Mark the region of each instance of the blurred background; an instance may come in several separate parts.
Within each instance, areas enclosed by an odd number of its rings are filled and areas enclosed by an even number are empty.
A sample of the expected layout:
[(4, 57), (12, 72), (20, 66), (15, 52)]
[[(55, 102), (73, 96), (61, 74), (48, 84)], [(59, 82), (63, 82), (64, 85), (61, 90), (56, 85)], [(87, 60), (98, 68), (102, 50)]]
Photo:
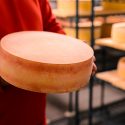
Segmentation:
[[(47, 121), (48, 125), (125, 125), (125, 60), (123, 64), (119, 69), (118, 63), (122, 63), (119, 60), (125, 56), (125, 40), (124, 36), (125, 32), (125, 0), (49, 0), (54, 14), (57, 18), (57, 21), (59, 21), (67, 35), (80, 39), (84, 41), (94, 49), (96, 60), (96, 64), (98, 68), (97, 72), (88, 85), (77, 92), (61, 94), (48, 94), (47, 97), (47, 111), (46, 109), (47, 117)], [(121, 25), (116, 26), (117, 23), (121, 23)], [(119, 34), (123, 34), (122, 36)], [(121, 72), (118, 74), (117, 72)]]

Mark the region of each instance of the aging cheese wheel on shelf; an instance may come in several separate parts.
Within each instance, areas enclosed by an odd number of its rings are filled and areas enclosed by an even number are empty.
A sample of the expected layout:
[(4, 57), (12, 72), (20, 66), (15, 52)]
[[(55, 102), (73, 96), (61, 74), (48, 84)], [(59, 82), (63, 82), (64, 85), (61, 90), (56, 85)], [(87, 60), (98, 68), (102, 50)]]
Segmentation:
[(121, 10), (125, 10), (125, 0), (103, 0), (102, 3), (103, 9), (106, 10), (117, 11)]
[[(89, 46), (91, 44), (90, 40), (91, 42), (91, 27), (92, 23), (89, 21), (85, 21), (87, 22), (80, 22), (79, 25), (79, 34), (78, 38), (83, 41), (87, 41), (86, 42)], [(94, 31), (94, 35), (95, 39), (100, 38), (101, 34), (101, 27), (102, 23), (99, 21), (95, 21), (94, 24), (95, 27)], [(64, 29), (67, 35), (74, 37), (76, 36), (76, 31), (75, 24), (72, 24), (72, 26), (66, 26), (65, 24)]]
[(118, 63), (117, 70), (119, 77), (122, 77), (120, 78), (125, 79), (125, 57), (124, 57), (120, 58), (120, 59)]
[(111, 37), (112, 24), (113, 25), (115, 23), (125, 22), (125, 17), (123, 16), (110, 16), (108, 17), (107, 17), (105, 21), (102, 22), (104, 22), (101, 29), (102, 29), (101, 32), (102, 30), (101, 35), (102, 38)]
[(79, 89), (87, 84), (90, 78), (92, 70), (93, 62), (93, 50), (86, 44), (84, 42), (77, 39), (73, 38), (67, 36), (54, 33), (47, 32), (33, 31), (22, 31), (24, 32), (19, 32), (10, 34), (5, 36), (1, 41), (0, 46), (0, 76), (9, 83), (17, 87), (28, 90), (37, 92), (52, 93), (56, 93), (73, 91)]
[(125, 22), (121, 22), (123, 23), (116, 23), (112, 25), (112, 29), (111, 36), (113, 42), (121, 43), (125, 43)]
[[(58, 10), (64, 12), (65, 13), (72, 14), (76, 14), (76, 1), (74, 0), (64, 0), (66, 1), (62, 0), (57, 0), (57, 6)], [(79, 0), (79, 14), (81, 15), (85, 13), (86, 12), (90, 12), (91, 10), (91, 0)]]

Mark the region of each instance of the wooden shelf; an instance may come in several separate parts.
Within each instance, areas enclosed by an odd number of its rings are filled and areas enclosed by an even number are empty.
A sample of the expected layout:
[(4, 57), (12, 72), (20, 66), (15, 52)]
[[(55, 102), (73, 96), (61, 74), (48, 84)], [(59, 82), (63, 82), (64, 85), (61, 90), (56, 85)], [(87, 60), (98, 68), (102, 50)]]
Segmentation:
[[(114, 15), (125, 14), (125, 10), (115, 10), (117, 11), (113, 10), (102, 10), (104, 9), (100, 6), (98, 7), (93, 8), (95, 9), (95, 16), (105, 16)], [(76, 16), (72, 13), (67, 13), (69, 12), (65, 13), (64, 12), (57, 9), (56, 9), (52, 11), (54, 12), (53, 13), (59, 18), (69, 18), (74, 17)], [(92, 12), (84, 12), (84, 14), (80, 14), (78, 15), (82, 18), (83, 17), (90, 17), (91, 13)]]
[(125, 79), (120, 78), (118, 74), (117, 75), (117, 70), (110, 70), (112, 71), (108, 71), (97, 73), (96, 76), (97, 78), (106, 82), (120, 89), (125, 90)]
[(113, 42), (111, 38), (103, 38), (101, 39), (97, 39), (95, 42), (95, 44), (101, 46), (110, 47), (114, 49), (119, 49), (117, 50), (125, 51), (125, 43), (123, 44), (115, 42)]

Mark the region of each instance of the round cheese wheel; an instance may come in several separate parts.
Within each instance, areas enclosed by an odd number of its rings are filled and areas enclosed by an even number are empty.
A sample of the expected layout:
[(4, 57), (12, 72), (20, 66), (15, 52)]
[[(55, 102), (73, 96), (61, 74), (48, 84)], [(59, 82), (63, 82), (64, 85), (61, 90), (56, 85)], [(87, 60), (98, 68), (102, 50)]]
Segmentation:
[[(90, 45), (91, 41), (90, 43), (91, 39), (91, 24), (92, 26), (91, 22), (90, 22), (86, 21), (88, 22), (83, 22), (79, 23), (79, 34), (78, 38), (83, 41), (87, 41), (85, 42)], [(65, 31), (67, 35), (74, 37), (76, 36), (76, 30), (75, 25), (73, 22), (72, 26), (65, 25), (64, 28)], [(100, 38), (101, 32), (101, 27), (102, 23), (99, 21), (95, 21), (94, 24), (95, 28), (94, 31), (94, 35), (95, 39)]]
[(125, 79), (125, 57), (121, 57), (118, 63), (117, 70), (119, 77), (122, 77), (120, 78)]
[(123, 0), (103, 0), (102, 3), (103, 9), (105, 10), (116, 11), (120, 10), (118, 11), (122, 10), (121, 11), (125, 10), (125, 1)]
[(92, 70), (93, 62), (93, 50), (86, 44), (84, 42), (71, 37), (54, 33), (38, 31), (23, 31), (21, 32), (13, 33), (5, 36), (1, 41), (0, 46), (0, 73), (1, 77), (9, 83), (17, 87), (28, 90), (36, 92), (47, 93), (56, 93), (73, 91), (78, 89), (86, 85), (88, 82), (90, 78)]
[(116, 42), (121, 44), (125, 43), (125, 23), (123, 22), (119, 23), (116, 23), (112, 25), (112, 30), (111, 35), (113, 42)]
[[(65, 13), (70, 14), (74, 14), (72, 15), (76, 14), (76, 1), (74, 0), (65, 0), (65, 3), (64, 0), (57, 0), (57, 7), (59, 11)], [(84, 13), (89, 12), (91, 12), (91, 0), (79, 0), (79, 13), (80, 15), (84, 15)]]

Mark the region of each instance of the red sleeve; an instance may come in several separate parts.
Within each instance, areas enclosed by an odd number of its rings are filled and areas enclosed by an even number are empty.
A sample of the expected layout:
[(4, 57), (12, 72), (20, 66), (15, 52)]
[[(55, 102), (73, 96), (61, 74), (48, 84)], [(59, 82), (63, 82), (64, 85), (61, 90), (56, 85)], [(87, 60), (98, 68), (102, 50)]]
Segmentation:
[(40, 0), (41, 10), (42, 15), (43, 19), (43, 25), (44, 31), (56, 32), (57, 33), (65, 34), (65, 33), (61, 27), (61, 26), (56, 20), (56, 18), (53, 14), (49, 3), (48, 0)]

